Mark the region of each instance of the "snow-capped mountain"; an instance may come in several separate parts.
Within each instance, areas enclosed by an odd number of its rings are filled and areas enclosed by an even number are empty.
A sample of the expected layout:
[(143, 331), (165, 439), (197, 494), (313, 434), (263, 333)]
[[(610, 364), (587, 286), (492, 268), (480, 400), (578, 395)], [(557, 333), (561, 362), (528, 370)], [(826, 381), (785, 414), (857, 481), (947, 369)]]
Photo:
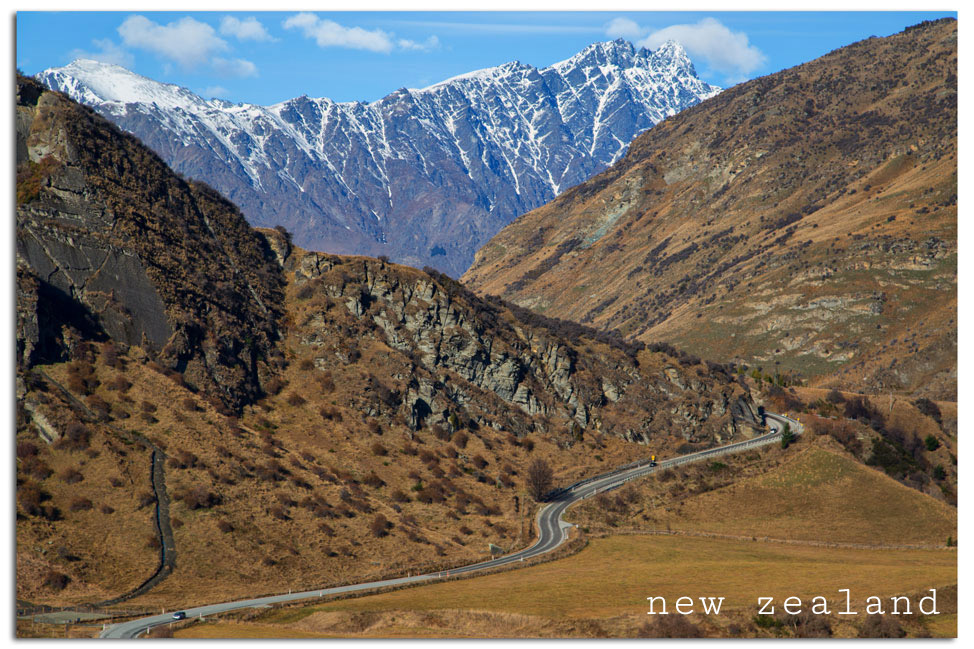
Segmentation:
[(239, 206), (252, 224), (260, 226), (284, 225), (301, 246), (331, 252), (389, 256), (392, 260), (417, 266), (431, 265), (457, 277), (471, 264), (475, 251), (515, 217), (552, 199), (560, 192), (598, 172), (623, 155), (634, 136), (663, 119), (720, 91), (699, 79), (682, 46), (670, 41), (653, 52), (619, 40), (593, 44), (569, 59), (541, 69), (516, 61), (455, 77), (422, 89), (400, 89), (377, 101), (341, 103), (303, 96), (268, 107), (203, 98), (184, 88), (154, 81), (117, 66), (83, 59), (38, 74), (40, 81), (91, 107), (143, 140), (179, 173), (209, 183)]

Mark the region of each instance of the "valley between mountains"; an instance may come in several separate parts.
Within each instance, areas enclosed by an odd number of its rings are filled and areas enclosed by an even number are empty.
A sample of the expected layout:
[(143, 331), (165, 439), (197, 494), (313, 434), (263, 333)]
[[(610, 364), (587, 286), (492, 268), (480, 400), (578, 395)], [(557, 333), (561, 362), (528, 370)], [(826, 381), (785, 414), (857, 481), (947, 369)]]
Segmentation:
[[(191, 637), (955, 637), (958, 452), (957, 355), (957, 22), (945, 19), (851, 45), (812, 62), (721, 91), (700, 81), (679, 45), (641, 51), (624, 41), (596, 44), (567, 61), (540, 70), (517, 62), (355, 106), (302, 98), (264, 109), (206, 100), (113, 67), (79, 63), (32, 78), (18, 76), (16, 96), (16, 588), (19, 636), (96, 636), (106, 620), (452, 569), (528, 549), (538, 538), (536, 515), (557, 489), (657, 455), (662, 466), (572, 508), (570, 542), (550, 562), (464, 580), (338, 600), (232, 612), (219, 618), (162, 625), (152, 635)], [(809, 596), (846, 587), (861, 595), (920, 597), (937, 588), (942, 615), (762, 616), (752, 606), (758, 594)], [(692, 594), (717, 584), (729, 594), (727, 614), (646, 621), (645, 596)], [(779, 428), (773, 443), (685, 465), (668, 460), (766, 436), (769, 422)], [(92, 612), (92, 626), (45, 623), (50, 608)], [(195, 133), (239, 128), (228, 141), (183, 139), (190, 123)], [(410, 167), (399, 145), (441, 152)], [(349, 134), (340, 174), (328, 135)], [(498, 106), (463, 138), (460, 119)], [(530, 108), (534, 117), (512, 122), (500, 106)], [(314, 201), (329, 205), (313, 223), (304, 212)], [(530, 147), (496, 135), (531, 132)], [(784, 582), (795, 592), (765, 592)], [(380, 147), (376, 132), (395, 129)]]

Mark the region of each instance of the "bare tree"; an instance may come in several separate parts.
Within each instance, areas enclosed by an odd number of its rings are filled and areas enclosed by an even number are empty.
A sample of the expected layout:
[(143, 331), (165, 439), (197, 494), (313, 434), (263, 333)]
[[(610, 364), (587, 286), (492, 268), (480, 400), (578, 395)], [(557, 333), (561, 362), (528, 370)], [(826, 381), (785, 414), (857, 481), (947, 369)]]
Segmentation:
[(553, 485), (553, 472), (550, 466), (545, 460), (539, 458), (534, 460), (528, 468), (526, 480), (529, 492), (536, 501), (541, 502), (546, 494), (550, 491)]

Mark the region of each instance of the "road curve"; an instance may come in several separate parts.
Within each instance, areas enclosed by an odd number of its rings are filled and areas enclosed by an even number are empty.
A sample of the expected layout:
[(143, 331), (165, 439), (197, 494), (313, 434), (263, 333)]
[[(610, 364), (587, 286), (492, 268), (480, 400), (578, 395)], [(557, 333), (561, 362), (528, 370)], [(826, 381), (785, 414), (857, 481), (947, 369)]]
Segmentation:
[[(771, 427), (771, 432), (755, 438), (681, 456), (658, 462), (655, 467), (644, 461), (584, 480), (549, 495), (550, 502), (541, 509), (536, 518), (539, 534), (538, 540), (528, 548), (502, 557), (462, 567), (420, 575), (230, 602), (185, 609), (187, 619), (198, 618), (239, 609), (259, 607), (299, 600), (317, 598), (378, 588), (426, 582), (521, 562), (526, 559), (552, 552), (568, 539), (568, 530), (572, 525), (563, 521), (562, 516), (569, 507), (586, 498), (617, 488), (630, 481), (664, 469), (773, 443), (779, 440), (784, 426), (788, 425), (794, 434), (802, 434), (802, 425), (797, 421), (781, 415), (765, 413)], [(172, 614), (160, 614), (107, 626), (98, 637), (104, 638), (135, 638), (154, 627), (173, 622)]]

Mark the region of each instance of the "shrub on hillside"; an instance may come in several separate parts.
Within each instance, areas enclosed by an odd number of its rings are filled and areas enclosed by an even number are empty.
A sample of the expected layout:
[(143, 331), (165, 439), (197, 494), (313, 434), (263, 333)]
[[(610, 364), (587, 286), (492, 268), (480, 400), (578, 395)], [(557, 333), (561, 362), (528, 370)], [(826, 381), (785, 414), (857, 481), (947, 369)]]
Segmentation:
[(177, 499), (182, 500), (189, 509), (206, 509), (214, 506), (220, 503), (221, 499), (217, 494), (204, 485), (197, 485), (177, 495)]
[(71, 512), (75, 512), (91, 510), (93, 508), (93, 504), (91, 500), (87, 498), (76, 498), (72, 500), (69, 508)]
[(388, 534), (388, 530), (392, 525), (384, 515), (380, 513), (374, 517), (370, 524), (370, 530), (374, 537), (379, 538), (386, 536)]
[(69, 484), (75, 484), (84, 480), (84, 476), (76, 467), (66, 467), (58, 472), (58, 477), (66, 483)]
[(917, 409), (923, 414), (935, 420), (938, 425), (942, 425), (942, 414), (938, 406), (932, 401), (926, 398), (920, 398), (913, 402)]
[(901, 638), (907, 634), (902, 628), (897, 620), (891, 616), (873, 614), (867, 616), (860, 627), (858, 634), (858, 638)]
[(49, 568), (44, 576), (43, 581), (44, 586), (55, 591), (60, 591), (65, 589), (71, 580), (69, 576)]
[(90, 443), (90, 433), (86, 427), (81, 423), (77, 421), (73, 421), (68, 424), (62, 437), (58, 440), (57, 447), (72, 450), (84, 450), (88, 448)]

